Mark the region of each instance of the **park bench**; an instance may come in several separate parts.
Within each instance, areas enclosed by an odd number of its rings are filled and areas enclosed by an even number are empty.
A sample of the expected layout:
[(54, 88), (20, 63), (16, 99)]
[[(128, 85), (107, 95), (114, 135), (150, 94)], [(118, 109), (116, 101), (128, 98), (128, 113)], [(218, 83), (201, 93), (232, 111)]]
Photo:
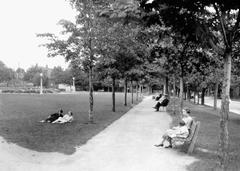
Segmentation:
[(177, 142), (181, 142), (185, 144), (188, 144), (189, 145), (187, 153), (190, 154), (193, 152), (194, 148), (197, 138), (200, 126), (200, 122), (199, 121), (195, 122), (197, 121), (192, 121), (189, 131), (189, 134), (187, 138), (176, 137), (172, 138), (172, 144), (175, 144)]
[(159, 110), (161, 110), (161, 107), (163, 108), (163, 111), (167, 111), (166, 110), (167, 105), (168, 107), (169, 101), (170, 100), (166, 99), (162, 102), (162, 106), (161, 106), (160, 106)]

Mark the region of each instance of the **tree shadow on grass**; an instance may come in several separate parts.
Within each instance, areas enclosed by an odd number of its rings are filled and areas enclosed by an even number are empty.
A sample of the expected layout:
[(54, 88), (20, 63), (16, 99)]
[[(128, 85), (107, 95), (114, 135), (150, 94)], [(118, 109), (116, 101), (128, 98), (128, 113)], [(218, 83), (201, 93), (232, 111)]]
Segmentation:
[(81, 123), (77, 121), (73, 121), (72, 123), (60, 124), (33, 122), (30, 120), (27, 121), (23, 119), (21, 120), (12, 119), (8, 120), (0, 121), (0, 135), (9, 143), (13, 143), (25, 148), (40, 152), (58, 152), (63, 153), (68, 155), (72, 154), (76, 151), (76, 147), (85, 144), (91, 137), (95, 135), (107, 126), (100, 121), (93, 124), (85, 124), (86, 122)]
[[(123, 96), (122, 94), (117, 94), (119, 98), (116, 102), (116, 112), (112, 112), (110, 107), (111, 101), (111, 94), (102, 94), (100, 93), (95, 95), (94, 116), (94, 120), (95, 124), (85, 124), (88, 120), (88, 111), (89, 105), (87, 92), (82, 94), (72, 95), (47, 94), (41, 95), (14, 94), (10, 95), (6, 94), (1, 94), (0, 101), (0, 136), (4, 138), (7, 142), (15, 144), (28, 149), (40, 152), (57, 152), (70, 155), (76, 151), (76, 148), (86, 143), (91, 138), (120, 117), (130, 109), (130, 107), (124, 107), (121, 100)], [(60, 124), (40, 123), (39, 121), (46, 118), (50, 114), (56, 112), (61, 107), (66, 112), (70, 109), (74, 115), (74, 120), (72, 123)]]

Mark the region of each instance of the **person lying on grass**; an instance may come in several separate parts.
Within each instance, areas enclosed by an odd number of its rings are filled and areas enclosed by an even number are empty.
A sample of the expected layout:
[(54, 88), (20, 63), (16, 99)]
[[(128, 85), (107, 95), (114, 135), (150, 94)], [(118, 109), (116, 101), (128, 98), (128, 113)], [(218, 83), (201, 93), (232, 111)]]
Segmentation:
[(72, 122), (73, 120), (73, 113), (70, 111), (62, 117), (60, 117), (56, 120), (51, 123), (63, 123)]
[(162, 142), (159, 144), (154, 146), (159, 147), (172, 148), (172, 138), (177, 137), (183, 138), (187, 138), (189, 134), (189, 130), (193, 119), (191, 119), (193, 118), (189, 115), (190, 111), (189, 109), (183, 109), (183, 117), (181, 121), (180, 120), (179, 125), (170, 129), (168, 129), (162, 137)]
[(59, 113), (54, 113), (48, 116), (48, 118), (44, 120), (40, 121), (41, 122), (46, 122), (51, 123), (56, 120), (60, 117), (63, 117), (63, 110), (61, 109), (57, 112)]

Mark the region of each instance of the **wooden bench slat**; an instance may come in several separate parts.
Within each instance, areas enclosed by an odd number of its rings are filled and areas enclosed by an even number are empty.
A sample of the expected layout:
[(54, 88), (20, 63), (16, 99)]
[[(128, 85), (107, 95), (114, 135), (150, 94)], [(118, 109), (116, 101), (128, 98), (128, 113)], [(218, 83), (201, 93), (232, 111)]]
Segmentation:
[(200, 122), (198, 122), (197, 121), (196, 126), (192, 140), (188, 149), (188, 154), (191, 154), (193, 151), (197, 138), (197, 137), (199, 130), (200, 126)]

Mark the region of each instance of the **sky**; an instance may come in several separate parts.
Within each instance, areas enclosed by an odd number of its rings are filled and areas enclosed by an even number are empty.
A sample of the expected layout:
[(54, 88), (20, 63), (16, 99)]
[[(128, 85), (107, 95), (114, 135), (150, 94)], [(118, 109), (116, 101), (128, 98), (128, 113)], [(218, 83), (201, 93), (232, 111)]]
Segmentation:
[(19, 67), (26, 69), (36, 64), (43, 66), (49, 65), (47, 66), (51, 68), (55, 66), (61, 66), (66, 68), (68, 64), (65, 61), (63, 57), (47, 58), (47, 49), (43, 47), (39, 47), (40, 44), (45, 43), (43, 38), (36, 37), (36, 34), (41, 33), (53, 33), (57, 34), (61, 31), (61, 27), (57, 24), (59, 20), (64, 19), (74, 21), (75, 13), (69, 4), (69, 2), (65, 0), (2, 0), (0, 3), (0, 20), (1, 24), (0, 29), (0, 60), (8, 67), (15, 69)]

